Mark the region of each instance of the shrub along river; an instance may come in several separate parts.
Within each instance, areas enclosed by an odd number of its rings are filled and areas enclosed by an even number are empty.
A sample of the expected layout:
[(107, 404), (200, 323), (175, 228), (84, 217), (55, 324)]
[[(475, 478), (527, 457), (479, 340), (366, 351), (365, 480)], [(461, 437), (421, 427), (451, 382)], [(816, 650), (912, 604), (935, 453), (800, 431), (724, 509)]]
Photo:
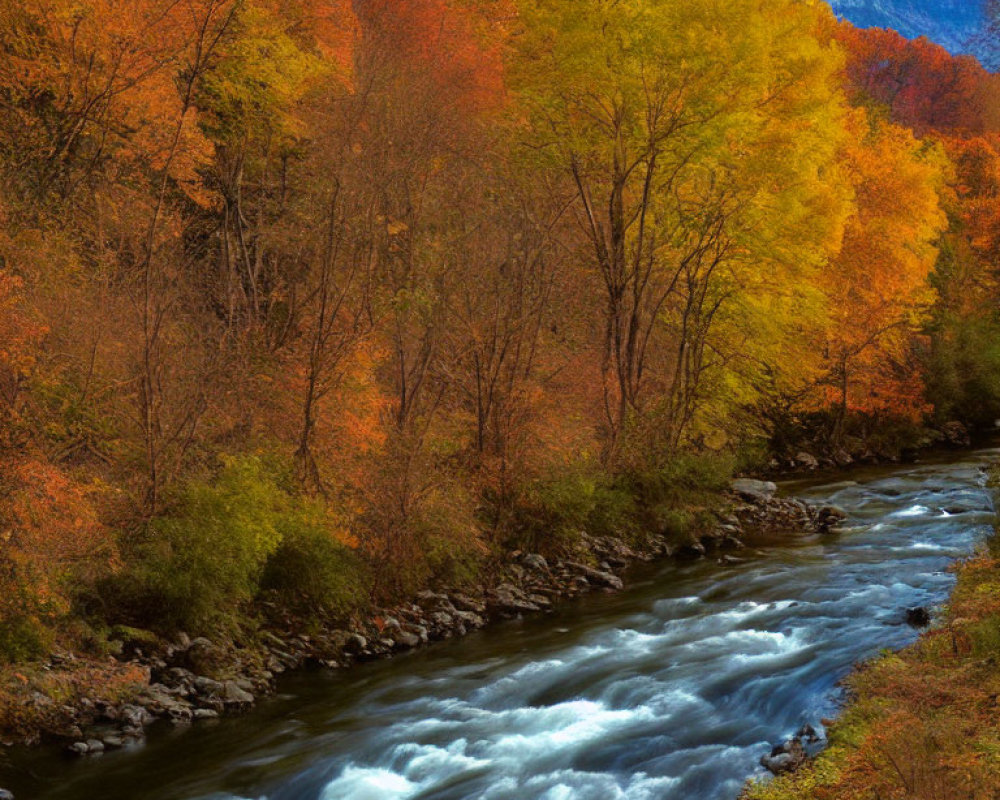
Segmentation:
[(839, 683), (856, 662), (915, 640), (917, 632), (905, 624), (906, 607), (941, 605), (954, 582), (948, 565), (972, 552), (993, 528), (992, 499), (980, 470), (1000, 453), (993, 449), (920, 465), (860, 472), (833, 483), (785, 483), (782, 491), (816, 503), (837, 505), (850, 514), (844, 531), (826, 536), (792, 534), (750, 543), (741, 563), (722, 567), (711, 560), (634, 569), (626, 593), (588, 597), (545, 616), (497, 625), (467, 637), (341, 673), (302, 673), (284, 680), (277, 695), (248, 716), (152, 735), (144, 748), (75, 761), (46, 751), (19, 752), (0, 764), (0, 781), (21, 797), (67, 800), (171, 800), (251, 798), (273, 800), (532, 800), (732, 800), (774, 742), (837, 712)]

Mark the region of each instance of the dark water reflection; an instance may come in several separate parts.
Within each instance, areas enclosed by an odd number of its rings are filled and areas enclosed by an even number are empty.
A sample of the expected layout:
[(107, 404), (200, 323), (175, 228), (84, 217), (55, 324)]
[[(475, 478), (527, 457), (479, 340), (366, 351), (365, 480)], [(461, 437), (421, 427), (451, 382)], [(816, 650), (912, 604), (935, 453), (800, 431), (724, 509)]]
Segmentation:
[(708, 562), (647, 568), (633, 574), (629, 592), (584, 599), (544, 618), (508, 623), (451, 643), (340, 674), (301, 674), (282, 683), (282, 693), (251, 715), (179, 733), (161, 731), (142, 749), (75, 762), (47, 752), (13, 754), (0, 764), (0, 781), (25, 798), (60, 800), (172, 800), (249, 798), (275, 800), (615, 800), (710, 800), (734, 797), (769, 743), (836, 711), (839, 681), (859, 659), (912, 642), (916, 633), (902, 622), (906, 606), (941, 604), (954, 582), (947, 565), (971, 552), (992, 528), (992, 503), (979, 468), (999, 453), (984, 450), (956, 461), (858, 474), (850, 482), (788, 484), (784, 490), (810, 500), (835, 503), (850, 513), (847, 531), (831, 537), (796, 535), (754, 544), (745, 563), (724, 568)]

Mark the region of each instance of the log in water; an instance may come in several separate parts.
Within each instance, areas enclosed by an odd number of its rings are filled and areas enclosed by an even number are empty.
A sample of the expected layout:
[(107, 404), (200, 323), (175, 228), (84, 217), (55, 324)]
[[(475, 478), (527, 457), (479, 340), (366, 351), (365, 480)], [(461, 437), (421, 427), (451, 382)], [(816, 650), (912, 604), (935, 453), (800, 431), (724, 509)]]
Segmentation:
[(980, 469), (999, 453), (987, 450), (950, 462), (874, 471), (824, 485), (786, 484), (784, 491), (818, 503), (837, 504), (851, 515), (844, 532), (824, 537), (797, 533), (752, 544), (742, 563), (720, 566), (711, 561), (663, 565), (634, 572), (626, 593), (591, 597), (540, 618), (498, 625), (463, 639), (346, 672), (301, 674), (283, 681), (281, 693), (250, 715), (184, 731), (155, 731), (142, 749), (73, 762), (51, 752), (18, 753), (0, 765), (0, 781), (27, 797), (55, 800), (176, 800), (245, 798), (275, 800), (615, 800), (733, 800), (765, 751), (804, 724), (835, 714), (840, 696), (837, 684), (856, 662), (915, 640), (917, 632), (906, 624), (906, 608), (942, 604), (954, 582), (948, 564), (971, 553), (993, 528), (992, 500)]

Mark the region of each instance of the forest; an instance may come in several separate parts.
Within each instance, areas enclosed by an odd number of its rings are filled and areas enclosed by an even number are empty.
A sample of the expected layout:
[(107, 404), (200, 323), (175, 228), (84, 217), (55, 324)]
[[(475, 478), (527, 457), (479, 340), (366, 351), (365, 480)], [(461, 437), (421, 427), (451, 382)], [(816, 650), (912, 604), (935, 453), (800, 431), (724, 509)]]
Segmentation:
[(336, 618), (434, 586), (476, 583), (510, 549), (559, 554), (584, 531), (636, 538), (653, 529), (683, 539), (706, 523), (731, 476), (780, 469), (802, 449), (839, 464), (896, 454), (933, 442), (941, 429), (991, 430), (1000, 412), (1000, 79), (972, 57), (954, 57), (935, 44), (839, 22), (825, 3), (790, 0), (323, 0), (0, 0), (0, 663), (43, 655), (57, 641), (98, 651), (115, 626), (194, 635), (253, 627), (267, 608)]

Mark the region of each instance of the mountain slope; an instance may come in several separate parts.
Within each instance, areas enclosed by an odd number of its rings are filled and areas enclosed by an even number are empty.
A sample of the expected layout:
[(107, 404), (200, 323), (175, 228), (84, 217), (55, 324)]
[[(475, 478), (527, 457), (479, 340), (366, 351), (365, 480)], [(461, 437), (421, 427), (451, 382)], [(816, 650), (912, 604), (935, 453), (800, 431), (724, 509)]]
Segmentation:
[(878, 27), (893, 28), (908, 37), (924, 36), (941, 44), (954, 53), (974, 52), (976, 48), (972, 40), (983, 21), (981, 4), (975, 0), (831, 0), (831, 4), (837, 14), (862, 27)]

